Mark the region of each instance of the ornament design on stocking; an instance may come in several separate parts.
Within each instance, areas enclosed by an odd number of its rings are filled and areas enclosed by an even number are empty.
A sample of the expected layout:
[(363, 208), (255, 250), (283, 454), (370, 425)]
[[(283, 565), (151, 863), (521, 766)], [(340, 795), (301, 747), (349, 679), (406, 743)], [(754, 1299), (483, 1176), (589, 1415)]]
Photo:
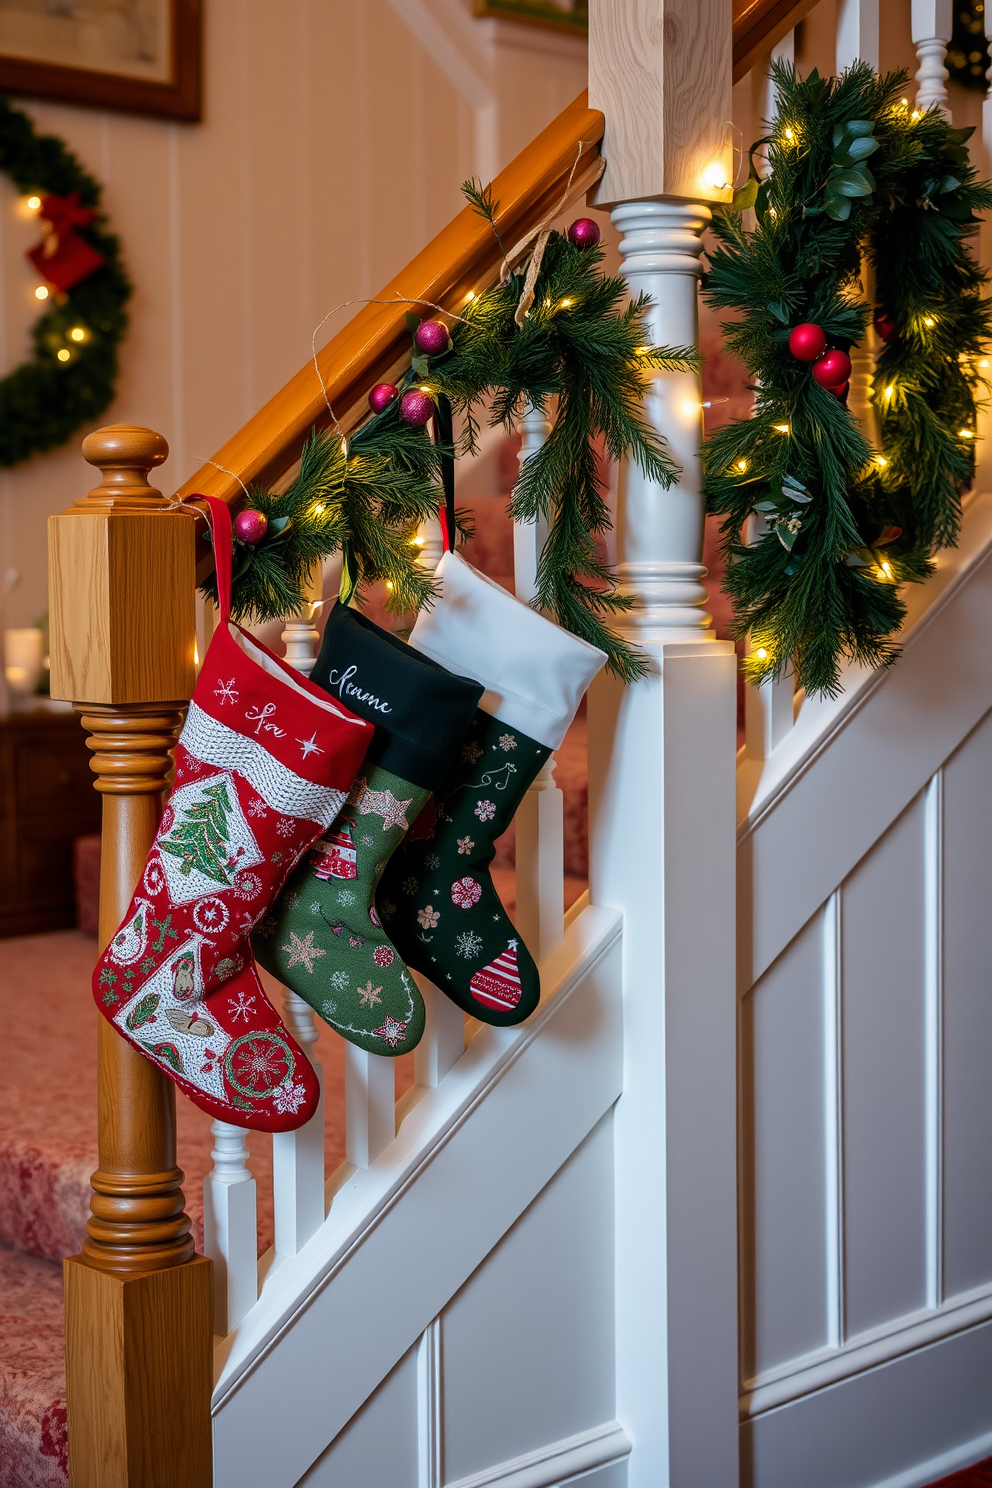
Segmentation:
[(406, 961), (437, 984), (461, 1008), (484, 1022), (506, 1026), (524, 1021), (536, 1007), (541, 992), (538, 968), (503, 909), (490, 876), (496, 841), (508, 827), (521, 800), (551, 753), (558, 748), (592, 679), (607, 660), (606, 654), (536, 613), (450, 551), (444, 554), (436, 572), (443, 592), (432, 608), (419, 616), (410, 643), (443, 667), (480, 676), (486, 689), (458, 757), (383, 875), (376, 908)]
[(399, 1055), (415, 1047), (423, 1034), (425, 1015), (421, 994), (375, 909), (376, 890), (388, 861), (448, 769), (465, 736), (482, 693), (482, 685), (450, 672), (341, 603), (330, 615), (311, 678), (376, 726), (375, 737), (341, 818), (294, 873), (273, 912), (260, 923), (253, 942), (260, 963), (290, 987), (345, 1039), (372, 1054)]
[(320, 1092), (312, 1067), (266, 998), (251, 957), (247, 937), (299, 859), (338, 816), (374, 733), (368, 724), (328, 698), (229, 620), (232, 533), (226, 505), (209, 499), (222, 619), (203, 664), (175, 753), (175, 785), (127, 916), (95, 968), (92, 990), (100, 1011), (137, 1049), (163, 1069), (194, 1102), (212, 1116), (235, 1125), (270, 1131), (290, 1131), (306, 1123), (316, 1108)]

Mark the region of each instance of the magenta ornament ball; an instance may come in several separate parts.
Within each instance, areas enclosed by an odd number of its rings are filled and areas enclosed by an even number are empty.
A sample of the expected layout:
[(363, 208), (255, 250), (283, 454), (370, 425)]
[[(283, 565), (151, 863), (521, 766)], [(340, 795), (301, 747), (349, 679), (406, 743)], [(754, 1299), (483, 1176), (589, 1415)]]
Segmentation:
[(808, 362), (816, 361), (826, 350), (827, 343), (825, 333), (816, 323), (803, 323), (793, 328), (790, 334), (788, 343), (790, 352), (797, 360)]
[(434, 412), (434, 404), (429, 394), (417, 389), (411, 389), (404, 394), (401, 400), (400, 411), (402, 419), (411, 425), (423, 426), (428, 423)]
[(398, 390), (394, 385), (386, 383), (377, 384), (369, 393), (368, 400), (371, 409), (376, 413), (380, 413), (398, 397)]
[(421, 322), (416, 331), (414, 339), (419, 350), (429, 355), (437, 355), (447, 349), (449, 336), (446, 326), (437, 320), (429, 319)]
[(845, 380), (842, 384), (830, 386), (825, 389), (838, 399), (843, 399), (848, 393), (850, 386), (849, 380)]
[(267, 533), (268, 525), (268, 518), (264, 513), (250, 509), (242, 510), (234, 519), (233, 526), (234, 535), (242, 542), (249, 545), (256, 545), (261, 542)]
[(584, 249), (595, 247), (599, 243), (601, 235), (599, 226), (593, 219), (579, 218), (570, 225), (567, 235), (569, 240), (574, 246)]
[(851, 376), (852, 365), (849, 356), (842, 351), (835, 349), (827, 352), (816, 361), (812, 368), (812, 375), (821, 387), (831, 391), (847, 382)]

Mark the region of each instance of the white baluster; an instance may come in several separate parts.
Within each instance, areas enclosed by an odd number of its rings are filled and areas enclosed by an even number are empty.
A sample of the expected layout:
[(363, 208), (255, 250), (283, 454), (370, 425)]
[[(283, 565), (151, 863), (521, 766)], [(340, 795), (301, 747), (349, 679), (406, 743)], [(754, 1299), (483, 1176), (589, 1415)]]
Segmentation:
[(414, 540), (419, 550), (418, 563), (433, 575), (443, 553), (443, 543), (439, 518), (431, 517), (421, 524)]
[(211, 1154), (214, 1166), (204, 1181), (204, 1252), (214, 1261), (214, 1331), (222, 1337), (233, 1331), (258, 1299), (257, 1268), (256, 1183), (247, 1165), (248, 1153), (245, 1130), (215, 1119), (210, 1125), (215, 1143)]
[(435, 1088), (461, 1056), (465, 1048), (465, 1018), (462, 1010), (421, 974), (413, 973), (424, 1000), (426, 1013), (426, 1030), (415, 1051), (415, 1084), (427, 1088)]
[(322, 568), (318, 563), (312, 571), (305, 591), (307, 606), (301, 615), (286, 620), (281, 636), (285, 649), (285, 661), (308, 677), (315, 663), (319, 635), (314, 624), (314, 620), (322, 605)]
[[(698, 450), (702, 431), (699, 381), (694, 373), (652, 372), (644, 412), (667, 439), (682, 473), (669, 491), (631, 467), (622, 474), (618, 520), (619, 575), (635, 607), (617, 620), (617, 628), (644, 649), (650, 666), (645, 679), (625, 689), (602, 673), (589, 696), (591, 900), (623, 912), (624, 1089), (614, 1111), (617, 1413), (638, 1442), (629, 1464), (631, 1488), (688, 1480), (730, 1488), (738, 1483), (736, 1176), (735, 844), (736, 660), (731, 643), (711, 638), (702, 560), (704, 518)], [(712, 215), (706, 205), (668, 198), (615, 205), (612, 219), (623, 234), (620, 250), (631, 293), (649, 293), (648, 336), (655, 345), (698, 345), (697, 295), (702, 233)]]
[(952, 0), (912, 0), (911, 7), (912, 38), (921, 64), (916, 76), (918, 87), (916, 107), (921, 112), (936, 105), (950, 118), (947, 87), (948, 75), (945, 65), (946, 52), (952, 33)]
[(313, 1012), (306, 1003), (288, 988), (283, 995), (284, 1019), (288, 1030), (310, 1060), (320, 1085), (320, 1096), (315, 1115), (297, 1131), (273, 1134), (273, 1189), (275, 1249), (278, 1256), (295, 1256), (323, 1222), (325, 1216), (324, 1193), (324, 1115), (323, 1072), (311, 1055), (317, 1036)]
[(357, 1168), (367, 1168), (395, 1136), (395, 1075), (393, 1059), (369, 1053), (347, 1042), (345, 1046), (346, 1143), (346, 1160)]
[[(777, 679), (768, 679), (759, 684), (747, 683), (745, 687), (745, 743), (747, 758), (760, 761), (768, 759), (775, 747), (794, 726), (794, 674), (790, 671)], [(768, 532), (768, 526), (762, 514), (754, 512), (748, 520), (747, 533), (749, 544), (753, 544)]]
[[(762, 87), (761, 116), (765, 123), (771, 125), (777, 117), (778, 109), (778, 91), (770, 72), (770, 64), (777, 62), (795, 64), (795, 30), (790, 30), (771, 50), (769, 56), (769, 68), (765, 74)], [(771, 173), (766, 161), (760, 172), (765, 175)]]
[(838, 74), (851, 67), (858, 59), (879, 70), (879, 0), (840, 0), (837, 15), (836, 44), (836, 69)]
[[(547, 761), (526, 793), (516, 815), (516, 926), (539, 966), (561, 941), (564, 933), (563, 794), (554, 780), (554, 756)], [(527, 604), (535, 597), (538, 560), (547, 537), (547, 521), (541, 519), (534, 523), (514, 523), (514, 564), (516, 597)], [(521, 465), (545, 443), (551, 428), (546, 416), (529, 404), (519, 421), (522, 438), (519, 460)]]

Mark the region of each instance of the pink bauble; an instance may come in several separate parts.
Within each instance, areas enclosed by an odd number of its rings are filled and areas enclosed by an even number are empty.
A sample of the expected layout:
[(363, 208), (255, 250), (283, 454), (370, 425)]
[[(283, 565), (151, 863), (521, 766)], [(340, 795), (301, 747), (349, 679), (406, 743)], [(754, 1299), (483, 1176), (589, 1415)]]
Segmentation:
[(234, 519), (233, 524), (234, 535), (242, 542), (248, 545), (255, 545), (261, 542), (265, 536), (268, 528), (268, 518), (264, 513), (250, 509), (242, 510)]
[(449, 337), (447, 328), (438, 320), (429, 319), (421, 322), (415, 333), (414, 339), (419, 350), (429, 355), (436, 355), (447, 349)]
[(806, 362), (814, 361), (825, 352), (827, 344), (826, 336), (822, 329), (814, 323), (803, 323), (793, 328), (790, 333), (788, 342), (790, 353), (798, 360)]
[(842, 351), (834, 349), (828, 351), (815, 362), (812, 368), (812, 375), (821, 387), (831, 390), (843, 384), (849, 380), (852, 368), (850, 357)]
[(368, 401), (370, 406), (375, 413), (380, 413), (398, 397), (398, 390), (393, 384), (382, 383), (375, 386), (368, 394)]
[(408, 423), (417, 426), (424, 426), (429, 422), (434, 412), (434, 403), (428, 394), (419, 389), (411, 389), (402, 396), (400, 407), (401, 418)]
[(899, 334), (898, 326), (892, 317), (885, 312), (880, 312), (876, 315), (874, 323), (876, 331), (882, 340), (887, 344), (898, 338)]
[(825, 389), (838, 399), (843, 399), (849, 391), (850, 384), (847, 380), (840, 385), (830, 386)]
[(583, 249), (595, 247), (599, 243), (601, 235), (599, 226), (594, 220), (586, 218), (578, 218), (570, 225), (567, 235), (570, 242), (575, 246)]

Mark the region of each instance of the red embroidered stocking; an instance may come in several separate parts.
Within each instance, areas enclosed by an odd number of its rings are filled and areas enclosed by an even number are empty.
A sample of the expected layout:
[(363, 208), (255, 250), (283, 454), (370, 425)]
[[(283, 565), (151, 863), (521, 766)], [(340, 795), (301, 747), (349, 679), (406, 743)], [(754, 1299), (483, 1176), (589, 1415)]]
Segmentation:
[(231, 1124), (269, 1131), (294, 1130), (313, 1115), (319, 1094), (315, 1073), (262, 991), (248, 942), (250, 931), (272, 903), (298, 859), (338, 816), (374, 733), (373, 727), (336, 703), (230, 621), (231, 521), (225, 503), (209, 498), (221, 618), (203, 663), (176, 750), (175, 784), (127, 916), (96, 966), (92, 984), (99, 1009), (126, 1039), (163, 1069), (200, 1108)]

